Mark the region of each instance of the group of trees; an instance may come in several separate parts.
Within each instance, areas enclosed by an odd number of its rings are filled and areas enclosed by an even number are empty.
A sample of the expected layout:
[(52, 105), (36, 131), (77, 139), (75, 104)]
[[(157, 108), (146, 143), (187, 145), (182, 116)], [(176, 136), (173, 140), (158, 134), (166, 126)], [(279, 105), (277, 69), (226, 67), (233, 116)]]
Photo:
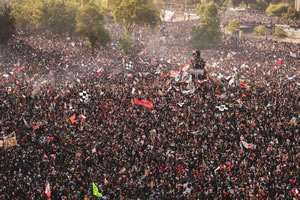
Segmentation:
[[(109, 31), (105, 28), (106, 16), (112, 17), (116, 23), (121, 24), (124, 30), (124, 34), (120, 39), (121, 51), (127, 54), (131, 52), (132, 46), (131, 35), (138, 26), (147, 27), (154, 31), (161, 21), (159, 10), (155, 3), (164, 1), (166, 2), (171, 0), (13, 0), (9, 7), (5, 6), (0, 12), (0, 25), (1, 29), (0, 34), (0, 44), (6, 44), (7, 42), (15, 32), (15, 23), (21, 28), (25, 30), (28, 26), (32, 26), (58, 34), (66, 34), (70, 35), (75, 34), (85, 38), (89, 47), (94, 51), (96, 47), (109, 43), (111, 39)], [(212, 0), (178, 0), (178, 1), (191, 4), (198, 3), (196, 7), (197, 14), (200, 16), (200, 23), (192, 27), (190, 41), (190, 47), (204, 49), (213, 47), (221, 41), (222, 35), (220, 24), (220, 17), (218, 11), (218, 7), (224, 1)], [(292, 13), (288, 7), (278, 6), (274, 6), (267, 9), (267, 13), (279, 15), (286, 12), (287, 17), (291, 17)], [(272, 0), (227, 0), (233, 5), (237, 5), (242, 2), (248, 5), (255, 4), (263, 4), (270, 3)], [(237, 21), (231, 21), (226, 28), (229, 32), (236, 32), (240, 29)], [(266, 33), (265, 27), (257, 27), (254, 31), (258, 36)]]
[(58, 34), (66, 34), (70, 35), (75, 34), (86, 38), (88, 44), (91, 48), (93, 53), (97, 46), (106, 45), (110, 40), (110, 35), (108, 31), (105, 27), (106, 20), (106, 16), (112, 16), (115, 20), (115, 21), (123, 25), (125, 36), (121, 39), (127, 38), (129, 41), (132, 32), (138, 26), (148, 27), (154, 29), (160, 22), (160, 12), (152, 0), (13, 0), (10, 6), (10, 16), (15, 20), (16, 24), (25, 31), (29, 27), (35, 27)]
[(222, 37), (222, 33), (220, 27), (220, 18), (217, 5), (213, 2), (205, 3), (205, 1), (202, 1), (202, 3), (197, 5), (197, 13), (200, 17), (200, 24), (197, 25), (192, 27), (191, 35), (190, 44), (193, 48), (205, 49), (214, 47), (216, 45), (220, 42)]
[(7, 45), (7, 43), (12, 37), (16, 30), (15, 25), (15, 20), (13, 16), (11, 14), (11, 8), (7, 6), (2, 6), (4, 7), (0, 7), (0, 46), (3, 45)]

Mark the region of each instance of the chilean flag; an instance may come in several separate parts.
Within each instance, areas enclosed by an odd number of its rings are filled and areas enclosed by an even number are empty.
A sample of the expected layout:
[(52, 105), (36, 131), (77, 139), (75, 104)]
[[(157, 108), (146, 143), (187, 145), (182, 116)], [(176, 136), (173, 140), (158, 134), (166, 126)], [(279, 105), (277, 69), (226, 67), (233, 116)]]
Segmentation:
[(81, 114), (79, 117), (84, 121), (86, 118), (87, 117)]
[(47, 180), (46, 184), (45, 191), (46, 196), (49, 198), (51, 197), (51, 191), (49, 182)]
[(294, 187), (292, 190), (292, 194), (293, 192), (294, 196), (298, 196), (297, 195), (299, 192), (297, 188), (298, 187)]
[(224, 169), (224, 165), (222, 165), (218, 167), (214, 170), (217, 171), (223, 169)]
[(96, 74), (95, 72), (95, 76), (97, 76), (101, 75), (102, 71), (103, 73), (103, 68), (100, 68), (97, 72)]

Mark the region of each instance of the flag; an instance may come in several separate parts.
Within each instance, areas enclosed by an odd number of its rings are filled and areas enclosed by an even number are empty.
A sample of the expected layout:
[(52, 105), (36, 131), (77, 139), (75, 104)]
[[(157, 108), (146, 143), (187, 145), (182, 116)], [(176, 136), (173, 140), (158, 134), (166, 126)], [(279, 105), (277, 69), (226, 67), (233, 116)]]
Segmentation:
[(127, 78), (133, 78), (133, 75), (131, 74), (127, 74)]
[(54, 160), (56, 157), (56, 155), (55, 154), (51, 154), (50, 157), (52, 157)]
[(233, 167), (231, 162), (225, 162), (225, 167), (229, 168), (230, 169), (234, 168)]
[(48, 141), (51, 142), (54, 140), (54, 137), (48, 137)]
[(217, 171), (223, 169), (224, 169), (224, 165), (220, 165), (222, 166), (217, 167), (215, 171)]
[(242, 94), (242, 97), (246, 97), (246, 94)]
[(185, 103), (177, 103), (181, 108), (184, 104)]
[(251, 128), (253, 128), (255, 124), (253, 119), (251, 122), (251, 126), (250, 124)]
[(279, 142), (277, 138), (275, 138), (275, 144), (278, 144)]
[(141, 99), (141, 101), (135, 98), (134, 99), (134, 104), (143, 106), (147, 108), (154, 109), (153, 103), (149, 101), (143, 99), (142, 101)]
[(76, 114), (74, 114), (69, 118), (72, 124), (75, 122)]
[(46, 159), (48, 159), (48, 156), (44, 154), (43, 158)]
[(294, 196), (298, 196), (297, 195), (299, 192), (297, 188), (298, 187), (294, 187), (292, 190), (292, 194), (293, 192)]
[(96, 183), (92, 183), (93, 185), (93, 195), (98, 197), (102, 197), (103, 195), (97, 191), (99, 190), (98, 189), (96, 185), (94, 184)]
[(54, 101), (55, 100), (60, 96), (58, 95), (54, 97)]
[(163, 96), (163, 94), (161, 90), (159, 90), (157, 94), (161, 96)]
[(196, 80), (196, 83), (200, 84), (204, 83), (208, 81), (208, 79), (203, 79), (205, 80)]
[(66, 40), (69, 41), (72, 39), (70, 37), (66, 37)]
[(297, 53), (290, 52), (290, 57), (297, 58)]
[(253, 144), (251, 144), (244, 141), (242, 141), (243, 146), (248, 149), (254, 149), (257, 147)]
[(50, 185), (48, 181), (46, 181), (45, 193), (48, 198), (52, 197), (51, 196), (51, 192)]
[(18, 71), (22, 71), (25, 67), (26, 66), (20, 66), (22, 67), (18, 67)]
[(157, 61), (154, 57), (151, 61), (152, 66), (153, 65), (156, 65), (157, 63)]
[(33, 130), (35, 130), (39, 129), (39, 125), (35, 125), (37, 126), (33, 126)]
[(282, 62), (282, 60), (279, 60), (275, 63), (278, 65), (280, 65)]
[(84, 121), (86, 118), (87, 117), (81, 114), (79, 117)]
[(245, 158), (242, 162), (242, 165), (245, 166), (246, 166), (246, 163), (247, 165)]
[(291, 121), (289, 122), (292, 124), (294, 124), (296, 120), (296, 117), (292, 117)]
[(206, 167), (205, 159), (204, 161), (203, 159), (202, 166), (205, 167)]
[(136, 89), (134, 88), (132, 88), (132, 95), (134, 95)]
[(190, 67), (190, 64), (188, 63), (186, 64), (183, 66), (182, 66), (180, 70), (185, 71), (183, 72), (187, 72)]
[(97, 76), (101, 75), (102, 71), (103, 73), (103, 68), (100, 68), (95, 74), (95, 76)]

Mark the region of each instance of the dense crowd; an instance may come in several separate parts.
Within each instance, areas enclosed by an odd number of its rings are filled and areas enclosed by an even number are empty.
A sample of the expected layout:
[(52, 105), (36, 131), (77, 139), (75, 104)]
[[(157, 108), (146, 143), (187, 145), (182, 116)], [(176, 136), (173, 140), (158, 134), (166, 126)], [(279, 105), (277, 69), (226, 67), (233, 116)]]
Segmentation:
[(242, 10), (234, 10), (236, 11), (229, 10), (225, 10), (227, 11), (222, 11), (220, 12), (222, 25), (223, 24), (227, 24), (231, 21), (235, 19), (236, 20), (241, 24), (245, 24), (254, 23), (254, 24), (259, 23), (267, 25), (277, 24), (288, 25), (292, 26), (299, 27), (299, 19), (298, 21), (294, 21), (282, 18), (278, 16), (269, 16), (264, 13), (260, 12), (250, 12)]
[[(96, 183), (104, 199), (286, 199), (299, 199), (299, 104), (299, 63), (297, 59), (290, 56), (290, 52), (299, 53), (299, 45), (259, 39), (239, 38), (225, 36), (223, 42), (216, 49), (201, 52), (207, 62), (208, 80), (189, 83), (175, 80), (170, 73), (181, 69), (190, 58), (190, 49), (176, 45), (157, 43), (156, 50), (152, 43), (151, 35), (143, 35), (142, 31), (138, 39), (142, 50), (129, 56), (121, 56), (118, 42), (113, 42), (93, 56), (88, 51), (83, 40), (75, 37), (65, 38), (40, 33), (31, 38), (17, 35), (8, 47), (9, 54), (2, 62), (1, 68), (0, 97), (1, 107), (0, 111), (1, 137), (15, 132), (19, 146), (0, 148), (0, 199), (48, 199), (44, 193), (46, 181), (50, 183), (52, 199), (96, 199), (92, 194), (92, 182)], [(144, 99), (153, 103), (154, 109), (135, 104), (134, 98), (140, 100)], [(173, 34), (179, 25), (166, 24), (166, 28)], [(171, 42), (183, 42), (170, 36)], [(84, 99), (82, 92), (87, 94)]]

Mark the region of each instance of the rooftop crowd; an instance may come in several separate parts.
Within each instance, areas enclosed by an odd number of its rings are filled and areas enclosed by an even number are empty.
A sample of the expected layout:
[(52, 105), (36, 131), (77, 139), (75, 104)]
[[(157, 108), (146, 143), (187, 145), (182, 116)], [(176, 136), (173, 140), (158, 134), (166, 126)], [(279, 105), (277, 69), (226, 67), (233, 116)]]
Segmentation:
[[(122, 56), (119, 50), (119, 44), (115, 42), (100, 50), (98, 54), (92, 56), (81, 39), (73, 37), (67, 39), (43, 33), (39, 33), (31, 37), (16, 35), (8, 47), (8, 55), (2, 62), (0, 88), (0, 122), (3, 136), (14, 132), (17, 137), (18, 146), (0, 148), (0, 199), (48, 199), (44, 193), (46, 180), (50, 183), (52, 199), (98, 199), (92, 195), (92, 182), (96, 183), (104, 199), (295, 199), (299, 198), (299, 94), (299, 64), (298, 59), (290, 56), (290, 52), (299, 53), (299, 44), (286, 43), (260, 39), (225, 36), (222, 43), (215, 49), (202, 52), (202, 57), (207, 61), (208, 81), (187, 83), (175, 80), (169, 73), (180, 68), (191, 58), (189, 49), (183, 47), (181, 52), (180, 45), (149, 47), (150, 35), (143, 35), (139, 39), (144, 50), (128, 56)], [(153, 103), (154, 109), (135, 104), (134, 98), (140, 100), (144, 99)], [(166, 28), (173, 33), (178, 25), (166, 24)], [(85, 99), (79, 94), (84, 91), (88, 94)]]

